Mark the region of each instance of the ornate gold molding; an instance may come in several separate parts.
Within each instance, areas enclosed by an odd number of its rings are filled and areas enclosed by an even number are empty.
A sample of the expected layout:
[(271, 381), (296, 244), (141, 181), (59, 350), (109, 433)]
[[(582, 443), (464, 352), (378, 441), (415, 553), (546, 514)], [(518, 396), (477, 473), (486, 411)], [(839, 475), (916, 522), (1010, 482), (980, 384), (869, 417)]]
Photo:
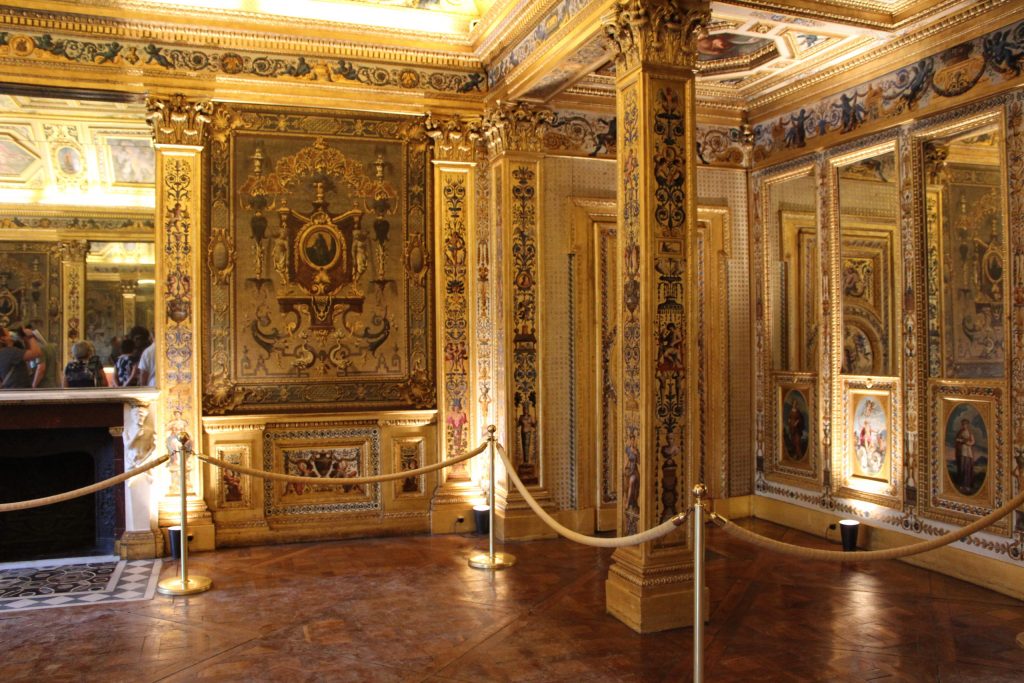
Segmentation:
[(616, 72), (620, 76), (643, 64), (655, 64), (692, 69), (696, 67), (698, 55), (696, 39), (711, 20), (710, 0), (616, 0), (612, 13), (604, 22), (604, 28), (616, 55)]
[(212, 106), (209, 101), (191, 101), (182, 94), (175, 94), (168, 98), (148, 97), (146, 103), (148, 112), (147, 119), (153, 126), (155, 145), (193, 146), (198, 148), (203, 145), (206, 126), (211, 120)]
[(475, 161), (477, 144), (484, 138), (480, 120), (465, 120), (457, 115), (450, 118), (436, 118), (428, 113), (424, 122), (426, 135), (434, 141), (434, 158), (437, 160), (467, 162)]
[(545, 133), (555, 118), (555, 113), (551, 110), (523, 103), (500, 103), (483, 115), (482, 126), (489, 152), (493, 155), (516, 151), (523, 152), (539, 152), (543, 151)]

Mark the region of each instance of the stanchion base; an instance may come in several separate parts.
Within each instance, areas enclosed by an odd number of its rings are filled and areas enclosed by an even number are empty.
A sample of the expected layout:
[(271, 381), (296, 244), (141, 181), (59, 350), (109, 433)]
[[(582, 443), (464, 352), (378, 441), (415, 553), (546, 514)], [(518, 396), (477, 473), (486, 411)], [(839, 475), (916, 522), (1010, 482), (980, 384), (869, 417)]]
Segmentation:
[(1023, 632), (1019, 634), (1018, 633), (1016, 640), (1018, 645), (1022, 648), (1024, 648), (1024, 632)]
[(498, 570), (510, 567), (514, 565), (516, 561), (515, 556), (508, 553), (500, 552), (494, 553), (493, 561), (489, 553), (486, 552), (474, 553), (469, 559), (468, 563), (470, 567), (478, 569)]
[(201, 593), (210, 590), (212, 586), (212, 580), (208, 577), (196, 575), (190, 575), (184, 586), (180, 577), (167, 578), (159, 582), (157, 588), (157, 592), (163, 595), (176, 596), (191, 595)]

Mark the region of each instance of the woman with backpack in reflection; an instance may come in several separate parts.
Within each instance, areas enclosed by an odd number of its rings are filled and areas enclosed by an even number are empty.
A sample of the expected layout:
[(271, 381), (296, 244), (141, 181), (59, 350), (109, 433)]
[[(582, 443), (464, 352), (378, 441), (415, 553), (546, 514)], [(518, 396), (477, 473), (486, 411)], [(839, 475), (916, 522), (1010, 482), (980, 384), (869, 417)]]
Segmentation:
[(92, 343), (86, 340), (82, 340), (72, 344), (72, 354), (73, 360), (66, 365), (64, 372), (63, 386), (67, 388), (88, 387), (104, 387), (108, 385), (101, 361), (95, 352), (95, 348)]

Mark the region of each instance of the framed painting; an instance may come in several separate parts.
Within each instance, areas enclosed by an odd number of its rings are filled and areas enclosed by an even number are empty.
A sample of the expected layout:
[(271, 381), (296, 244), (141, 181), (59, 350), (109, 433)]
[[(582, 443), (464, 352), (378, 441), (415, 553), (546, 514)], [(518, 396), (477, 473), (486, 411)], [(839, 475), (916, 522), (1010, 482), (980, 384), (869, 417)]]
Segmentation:
[(840, 440), (841, 466), (836, 468), (839, 477), (838, 488), (842, 495), (865, 500), (892, 507), (899, 507), (902, 487), (901, 413), (899, 397), (899, 382), (897, 378), (843, 377), (842, 382), (842, 413), (845, 426)]
[[(995, 386), (983, 387), (946, 383), (933, 385), (930, 397), (930, 437), (931, 450), (928, 465), (929, 498), (927, 502), (929, 516), (948, 521), (959, 521), (984, 515), (1003, 504), (1010, 492), (1008, 452), (1004, 429), (1005, 415), (1003, 388)], [(1008, 521), (1003, 520), (992, 528), (1008, 534)]]
[(773, 377), (774, 417), (771, 424), (773, 452), (768, 469), (775, 477), (789, 478), (801, 480), (806, 484), (808, 480), (816, 480), (820, 467), (818, 435), (816, 376), (810, 373), (775, 373)]

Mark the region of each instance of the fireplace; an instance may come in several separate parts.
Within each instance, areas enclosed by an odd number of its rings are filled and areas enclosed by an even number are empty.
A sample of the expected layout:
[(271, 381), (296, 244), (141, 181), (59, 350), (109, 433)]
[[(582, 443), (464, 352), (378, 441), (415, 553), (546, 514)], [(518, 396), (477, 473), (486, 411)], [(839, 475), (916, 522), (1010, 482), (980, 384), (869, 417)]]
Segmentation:
[[(3, 424), (0, 428), (0, 502), (11, 502), (47, 496), (86, 486), (123, 471), (123, 449), (119, 434), (123, 419), (123, 403), (64, 404), (55, 412), (52, 405), (5, 405)], [(0, 562), (109, 554), (113, 553), (115, 541), (124, 528), (123, 488), (123, 484), (62, 503), (20, 511), (0, 513)]]

